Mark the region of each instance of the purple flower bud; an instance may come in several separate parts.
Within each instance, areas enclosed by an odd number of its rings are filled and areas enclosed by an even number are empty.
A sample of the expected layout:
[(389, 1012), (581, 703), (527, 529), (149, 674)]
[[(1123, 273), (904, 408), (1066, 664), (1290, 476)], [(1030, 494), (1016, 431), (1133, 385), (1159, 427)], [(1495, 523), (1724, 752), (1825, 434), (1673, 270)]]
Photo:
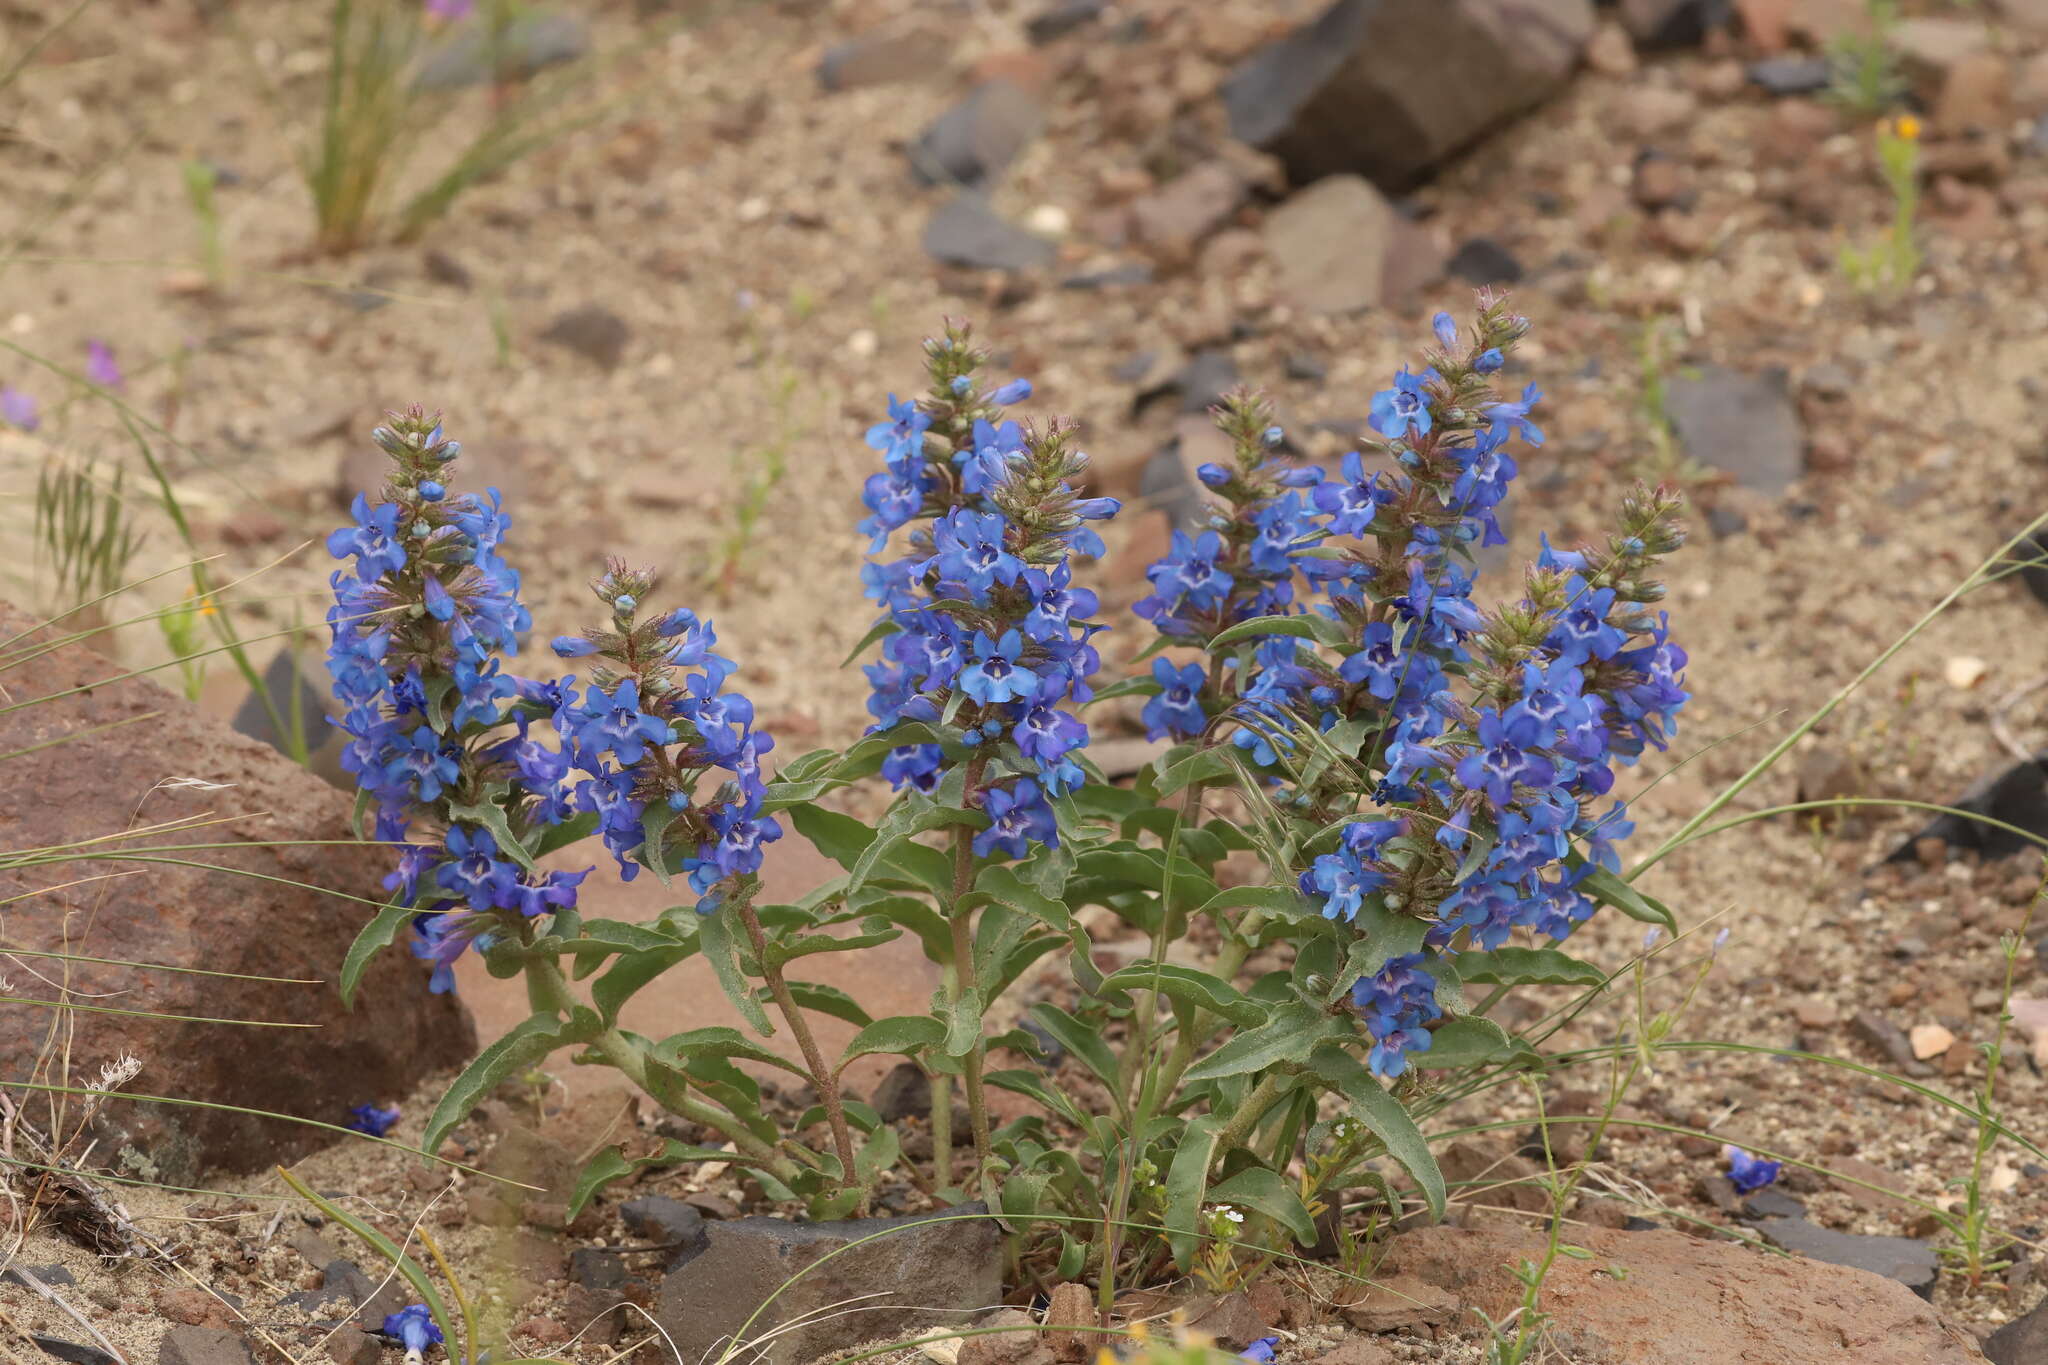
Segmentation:
[(1285, 487), (1296, 488), (1314, 487), (1323, 481), (1325, 471), (1315, 466), (1294, 467), (1281, 465), (1265, 471), (1278, 483)]
[(614, 610), (621, 615), (629, 615), (637, 609), (637, 599), (630, 594), (621, 593), (614, 600)]
[(1439, 343), (1447, 350), (1455, 346), (1457, 339), (1457, 324), (1448, 312), (1437, 312), (1432, 321), (1432, 326)]
[(1204, 485), (1213, 489), (1219, 489), (1225, 486), (1233, 477), (1230, 470), (1218, 463), (1209, 462), (1199, 465), (1196, 471), (1197, 477)]
[(1030, 381), (1020, 378), (1002, 385), (988, 395), (989, 402), (997, 406), (1006, 406), (1021, 402), (1029, 398), (1033, 391)]
[(1504, 366), (1504, 356), (1498, 348), (1492, 348), (1482, 353), (1474, 363), (1475, 370), (1482, 374), (1490, 374), (1498, 371)]
[(1116, 498), (1100, 497), (1078, 500), (1072, 507), (1074, 515), (1084, 520), (1108, 519), (1114, 517), (1120, 509), (1121, 503)]
[(656, 632), (661, 638), (672, 638), (694, 628), (698, 623), (698, 619), (693, 612), (685, 608), (679, 608), (664, 617), (657, 623)]
[(418, 487), (418, 492), (421, 498), (427, 501), (437, 501), (442, 499), (446, 492), (444, 485), (431, 480), (421, 481)]
[(1284, 431), (1278, 424), (1267, 427), (1262, 434), (1262, 441), (1266, 446), (1271, 447), (1279, 445), (1284, 440)]
[(34, 397), (20, 390), (9, 387), (0, 389), (0, 420), (24, 431), (35, 431), (39, 425), (38, 408)]
[(559, 658), (578, 658), (591, 656), (597, 652), (597, 646), (586, 638), (571, 636), (555, 637), (550, 646)]
[(970, 376), (963, 375), (954, 377), (950, 382), (950, 390), (956, 397), (963, 396), (971, 389), (972, 383)]
[(439, 461), (444, 463), (451, 462), (459, 458), (462, 450), (461, 443), (457, 441), (447, 441), (435, 450), (435, 456)]

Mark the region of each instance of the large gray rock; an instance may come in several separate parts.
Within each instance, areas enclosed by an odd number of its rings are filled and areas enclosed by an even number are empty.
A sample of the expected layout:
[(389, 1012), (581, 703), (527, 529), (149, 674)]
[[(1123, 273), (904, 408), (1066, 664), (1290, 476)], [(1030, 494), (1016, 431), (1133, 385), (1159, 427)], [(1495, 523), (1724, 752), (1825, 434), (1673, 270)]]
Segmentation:
[(965, 190), (937, 208), (928, 221), (922, 242), (928, 254), (942, 263), (976, 269), (1021, 270), (1050, 264), (1058, 253), (1054, 244), (1000, 217), (980, 194)]
[(926, 184), (957, 184), (968, 189), (990, 189), (1020, 152), (1036, 137), (1044, 124), (1044, 109), (1031, 93), (1010, 80), (997, 78), (984, 82), (935, 119), (908, 149), (914, 173)]
[(1295, 308), (1310, 313), (1347, 314), (1380, 305), (1385, 294), (1387, 264), (1398, 236), (1409, 226), (1373, 186), (1358, 175), (1332, 175), (1297, 193), (1269, 213), (1262, 227), (1266, 248), (1276, 270), (1281, 296)]
[(1360, 173), (1386, 189), (1404, 189), (1483, 135), (1550, 96), (1566, 82), (1596, 24), (1592, 0), (1338, 0), (1315, 21), (1252, 54), (1229, 76), (1222, 90), (1234, 137), (1278, 155), (1297, 184), (1342, 172)]
[(1784, 370), (1774, 367), (1753, 375), (1710, 364), (1674, 376), (1666, 388), (1665, 409), (1686, 456), (1733, 476), (1739, 484), (1770, 497), (1783, 495), (1805, 471), (1803, 431)]
[[(110, 1001), (135, 1014), (89, 1014), (17, 1007), (0, 1016), (0, 1083), (46, 1076), (53, 1029), (60, 1029), (72, 1076), (91, 1076), (124, 1054), (143, 1063), (128, 1092), (174, 1096), (341, 1123), (352, 1105), (403, 1098), (430, 1074), (458, 1069), (475, 1054), (476, 1032), (455, 996), (428, 994), (424, 969), (399, 947), (382, 955), (364, 975), (353, 1012), (343, 1009), (332, 981), (352, 940), (373, 911), (392, 863), (387, 849), (350, 841), (350, 798), (148, 680), (120, 677), (123, 667), (78, 645), (44, 650), (30, 620), (0, 603), (0, 638), (16, 639), (0, 675), (19, 708), (0, 716), (0, 753), (12, 753), (0, 795), (0, 827), (13, 850), (58, 846), (184, 817), (227, 820), (185, 836), (130, 841), (137, 852), (162, 844), (211, 845), (159, 856), (190, 861), (129, 864), (146, 874), (77, 883), (82, 875), (123, 869), (123, 863), (49, 862), (0, 873), (11, 947), (282, 979), (243, 981), (74, 960), (62, 973), (13, 973), (19, 995)], [(193, 1185), (206, 1167), (245, 1171), (295, 1159), (334, 1139), (323, 1130), (216, 1109), (156, 1105), (115, 1098), (101, 1110), (99, 1151), (111, 1160), (128, 1146), (164, 1181)], [(312, 1027), (265, 1028), (178, 1022), (178, 1016), (277, 1021)]]
[(2002, 1326), (1985, 1340), (1983, 1349), (1988, 1359), (1996, 1365), (2044, 1365), (2048, 1360), (2048, 1300), (2026, 1314)]
[(1865, 1271), (1902, 1283), (1925, 1300), (1931, 1298), (1939, 1267), (1933, 1247), (1923, 1239), (1842, 1233), (1798, 1218), (1771, 1218), (1759, 1223), (1758, 1232), (1774, 1245), (1811, 1259)]
[(803, 1365), (862, 1342), (911, 1336), (941, 1326), (962, 1324), (967, 1316), (1001, 1302), (1003, 1234), (983, 1204), (970, 1204), (947, 1213), (808, 1224), (758, 1217), (708, 1224), (709, 1246), (663, 1280), (655, 1315), (682, 1361), (717, 1359), (734, 1340), (759, 1344), (737, 1358), (766, 1365)]

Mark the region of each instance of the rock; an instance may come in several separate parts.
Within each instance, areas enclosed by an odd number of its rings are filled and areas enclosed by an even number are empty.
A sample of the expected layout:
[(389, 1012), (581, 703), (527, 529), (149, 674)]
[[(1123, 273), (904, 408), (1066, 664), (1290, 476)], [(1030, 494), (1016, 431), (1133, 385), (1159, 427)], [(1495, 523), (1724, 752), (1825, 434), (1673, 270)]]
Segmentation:
[(1045, 1315), (1046, 1343), (1062, 1361), (1080, 1361), (1091, 1357), (1100, 1343), (1097, 1309), (1094, 1297), (1084, 1285), (1064, 1282), (1053, 1289)]
[(990, 189), (1020, 152), (1036, 138), (1044, 122), (1044, 110), (1037, 98), (1017, 83), (1007, 79), (994, 79), (983, 82), (931, 123), (908, 149), (913, 171), (923, 184), (953, 184), (973, 191)]
[(1631, 75), (1639, 66), (1632, 40), (1619, 24), (1609, 21), (1600, 23), (1586, 45), (1583, 55), (1586, 63), (1590, 68), (1603, 74), (1617, 77)]
[(1939, 1024), (1921, 1024), (1911, 1029), (1908, 1035), (1913, 1056), (1920, 1061), (1928, 1061), (1944, 1055), (1956, 1042), (1954, 1032)]
[(1267, 1334), (1270, 1325), (1254, 1306), (1246, 1293), (1240, 1290), (1218, 1295), (1204, 1295), (1191, 1300), (1185, 1307), (1188, 1328), (1234, 1350), (1240, 1350)]
[(1747, 81), (1772, 95), (1781, 97), (1811, 94), (1826, 90), (1832, 79), (1830, 63), (1825, 57), (1778, 56), (1751, 62), (1744, 68)]
[(1368, 1333), (1409, 1332), (1450, 1323), (1458, 1314), (1458, 1300), (1443, 1288), (1407, 1274), (1375, 1274), (1373, 1281), (1354, 1297), (1339, 1296), (1334, 1303), (1340, 1313), (1355, 1328)]
[(1686, 455), (1708, 466), (1729, 473), (1744, 486), (1773, 497), (1783, 495), (1804, 472), (1803, 439), (1798, 413), (1791, 397), (1786, 372), (1774, 366), (1755, 376), (1712, 365), (1674, 375), (1666, 388), (1666, 411)]
[(1910, 1206), (1906, 1201), (1910, 1191), (1905, 1181), (1895, 1173), (1856, 1156), (1838, 1156), (1828, 1160), (1829, 1176), (1838, 1177), (1831, 1182), (1846, 1195), (1865, 1207), (1877, 1210), (1897, 1211)]
[(588, 304), (559, 313), (540, 334), (540, 341), (563, 347), (595, 363), (607, 371), (615, 370), (621, 361), (630, 335), (629, 325), (609, 309), (597, 304)]
[(1129, 208), (1134, 239), (1172, 258), (1183, 258), (1230, 217), (1245, 202), (1251, 187), (1235, 166), (1218, 159), (1196, 165), (1154, 191), (1133, 201)]
[[(654, 1314), (681, 1360), (715, 1357), (752, 1316), (748, 1338), (761, 1343), (764, 1365), (797, 1365), (871, 1339), (911, 1336), (1001, 1303), (1003, 1233), (984, 1205), (970, 1203), (947, 1214), (803, 1224), (756, 1216), (709, 1226), (707, 1250), (664, 1279)], [(853, 1314), (832, 1311), (856, 1300), (863, 1310)], [(846, 1254), (831, 1255), (864, 1238), (872, 1238)]]
[(338, 1312), (364, 1325), (373, 1327), (380, 1324), (385, 1316), (402, 1308), (405, 1303), (399, 1283), (380, 1283), (350, 1260), (337, 1258), (322, 1267), (320, 1284), (317, 1288), (287, 1295), (282, 1302), (305, 1309), (309, 1314), (331, 1316)]
[(1655, 210), (1678, 205), (1690, 197), (1689, 178), (1684, 167), (1674, 160), (1660, 154), (1651, 153), (1643, 156), (1636, 163), (1632, 179), (1632, 194), (1637, 204), (1643, 208)]
[(97, 1347), (39, 1333), (29, 1333), (29, 1339), (46, 1354), (71, 1365), (122, 1365), (118, 1359)]
[(618, 1252), (604, 1248), (578, 1247), (570, 1251), (570, 1277), (573, 1283), (597, 1290), (609, 1290), (621, 1288), (626, 1280), (624, 1262)]
[(666, 1269), (676, 1270), (707, 1248), (708, 1239), (704, 1215), (696, 1208), (668, 1196), (654, 1195), (627, 1201), (620, 1206), (619, 1213), (628, 1231), (647, 1242), (671, 1250)]
[(333, 1330), (326, 1340), (327, 1356), (338, 1365), (377, 1365), (382, 1358), (383, 1346), (381, 1340), (354, 1324), (345, 1324)]
[(980, 194), (965, 190), (935, 210), (924, 231), (923, 246), (928, 254), (942, 263), (976, 269), (1022, 270), (1049, 264), (1058, 252), (1054, 244), (999, 217)]
[(1284, 371), (1288, 379), (1303, 382), (1319, 383), (1327, 377), (1327, 364), (1318, 356), (1310, 352), (1296, 351), (1288, 354), (1284, 362)]
[(1709, 30), (1728, 26), (1733, 17), (1731, 0), (1622, 0), (1616, 13), (1623, 27), (1639, 47), (1684, 47), (1700, 42)]
[(1274, 261), (1283, 297), (1295, 307), (1311, 313), (1346, 314), (1378, 306), (1383, 299), (1387, 263), (1395, 235), (1409, 227), (1367, 179), (1349, 174), (1331, 176), (1294, 195), (1267, 215), (1263, 228), (1268, 254)]
[(904, 1061), (893, 1068), (876, 1087), (870, 1098), (870, 1104), (885, 1123), (911, 1117), (926, 1118), (931, 1114), (932, 1082), (923, 1069), (912, 1062)]
[(1333, 1350), (1315, 1358), (1311, 1365), (1395, 1365), (1395, 1358), (1389, 1354), (1385, 1348), (1373, 1342), (1360, 1338), (1352, 1338), (1342, 1342)]
[[(281, 648), (262, 674), (263, 695), (251, 692), (235, 712), (231, 723), (236, 731), (270, 746), (279, 753), (290, 756), (294, 739), (303, 742), (308, 752), (340, 747), (334, 742), (340, 733), (326, 723), (329, 701), (323, 685), (328, 681), (324, 669), (318, 671), (288, 646)], [(332, 764), (329, 780), (353, 793), (354, 783), (336, 762)], [(298, 734), (290, 738), (278, 732), (278, 720), (288, 732), (296, 725)]]
[(1221, 90), (1233, 137), (1279, 156), (1296, 184), (1346, 172), (1360, 174), (1387, 189), (1407, 189), (1452, 154), (1563, 88), (1595, 26), (1592, 0), (1556, 0), (1534, 6), (1512, 0), (1337, 0), (1319, 18), (1248, 56), (1227, 78)]
[(414, 82), (416, 88), (425, 90), (458, 88), (469, 85), (527, 79), (548, 66), (567, 62), (582, 56), (589, 48), (589, 31), (584, 20), (573, 14), (526, 13), (514, 18), (494, 43), (481, 23), (465, 25), (440, 42), (425, 56)]
[(1745, 1199), (1739, 1215), (1750, 1220), (1759, 1220), (1767, 1218), (1797, 1218), (1805, 1216), (1806, 1210), (1803, 1203), (1775, 1187), (1767, 1187)]
[(1793, 1009), (1795, 1018), (1804, 1029), (1830, 1029), (1839, 1022), (1839, 1013), (1835, 1006), (1825, 1001), (1814, 999), (1804, 999), (1795, 1003)]
[(1060, 286), (1065, 289), (1088, 290), (1151, 284), (1157, 272), (1149, 262), (1132, 261), (1103, 269), (1072, 274), (1060, 279)]
[(60, 1286), (76, 1284), (74, 1276), (66, 1269), (60, 1265), (27, 1266), (10, 1264), (4, 1269), (0, 1269), (0, 1283), (8, 1283), (27, 1287), (27, 1276), (31, 1275), (45, 1286)]
[(2004, 54), (1980, 51), (1960, 58), (1945, 73), (1933, 109), (1933, 123), (1940, 132), (1952, 137), (1979, 135), (2002, 136), (2014, 115), (2013, 70)]
[(1715, 1173), (1699, 1176), (1694, 1183), (1694, 1193), (1719, 1212), (1731, 1216), (1739, 1213), (1741, 1205), (1731, 1180), (1724, 1174)]
[(1995, 1365), (2039, 1365), (2048, 1359), (2048, 1300), (2045, 1300), (2026, 1314), (2003, 1325), (1990, 1335), (1983, 1343), (1984, 1354)]
[(1445, 267), (1447, 273), (1476, 286), (1518, 283), (1525, 273), (1520, 261), (1503, 245), (1489, 237), (1475, 237), (1464, 242), (1450, 258)]
[(1473, 1140), (1461, 1140), (1447, 1146), (1438, 1159), (1446, 1181), (1456, 1188), (1453, 1196), (1465, 1203), (1531, 1212), (1546, 1211), (1550, 1206), (1550, 1198), (1532, 1181), (1541, 1175), (1541, 1168), (1523, 1156)]
[[(1869, 790), (1869, 778), (1864, 766), (1855, 755), (1828, 748), (1812, 748), (1802, 754), (1796, 772), (1796, 794), (1799, 802), (1813, 802), (1859, 797)], [(1801, 813), (1806, 819), (1819, 818), (1824, 825), (1838, 823), (1854, 808), (1834, 808)], [(1811, 1027), (1824, 1027), (1828, 1024), (1812, 1024)]]
[(253, 1365), (254, 1356), (246, 1339), (235, 1331), (191, 1326), (176, 1326), (164, 1335), (159, 1346), (158, 1365)]
[(1699, 117), (1699, 97), (1684, 87), (1640, 84), (1625, 91), (1615, 104), (1614, 117), (1620, 131), (1640, 141), (1654, 141), (1690, 127)]
[(1910, 1042), (1896, 1024), (1871, 1010), (1863, 1010), (1856, 1014), (1851, 1023), (1851, 1031), (1857, 1037), (1880, 1052), (1891, 1066), (1910, 1075), (1922, 1076), (1932, 1074), (1932, 1068), (1913, 1057)]
[(1025, 23), (1026, 34), (1032, 43), (1042, 45), (1052, 42), (1099, 19), (1106, 6), (1106, 0), (1057, 0), (1057, 2), (1042, 10)]
[[(0, 897), (16, 897), (8, 925), (12, 947), (194, 966), (255, 976), (325, 980), (336, 968), (370, 911), (315, 887), (375, 896), (391, 864), (384, 850), (351, 843), (349, 798), (146, 679), (116, 680), (124, 669), (81, 646), (70, 645), (20, 660), (7, 675), (16, 703), (90, 688), (0, 715), (0, 752), (14, 752), (0, 797), (0, 823), (11, 847), (31, 848), (118, 834), (139, 818), (152, 822), (208, 814), (232, 820), (202, 834), (215, 849), (183, 855), (218, 868), (156, 866), (149, 875), (47, 890), (82, 875), (75, 865), (53, 863), (0, 873)], [(380, 956), (365, 974), (353, 1010), (345, 1010), (333, 988), (203, 977), (73, 962), (67, 988), (80, 999), (118, 994), (127, 1010), (300, 1022), (315, 1028), (236, 1029), (232, 1045), (196, 1046), (191, 1026), (120, 1015), (67, 1015), (73, 1073), (91, 1074), (125, 1054), (144, 1060), (142, 1090), (335, 1122), (350, 1103), (409, 1093), (427, 1076), (464, 1065), (476, 1053), (475, 1031), (456, 997), (427, 993), (421, 967), (400, 949)], [(319, 1130), (226, 1111), (117, 1102), (105, 1107), (98, 1122), (104, 1151), (129, 1145), (155, 1162), (158, 1180), (196, 1184), (203, 1167), (246, 1172), (297, 1158), (333, 1140)], [(46, 1012), (23, 1009), (0, 1032), (0, 1074), (30, 1075), (46, 1045)], [(0, 638), (49, 639), (20, 613), (0, 603)], [(280, 848), (242, 844), (282, 838), (340, 842)], [(24, 996), (48, 994), (41, 980), (26, 976), (17, 985)], [(166, 777), (197, 778), (201, 786), (165, 786)], [(105, 727), (154, 712), (149, 723)]]
[(1034, 1354), (1052, 1355), (1043, 1344), (1041, 1329), (1029, 1313), (1013, 1308), (1005, 1308), (976, 1320), (974, 1329), (984, 1334), (962, 1340), (955, 1365), (1023, 1365)]
[[(2041, 759), (2017, 763), (1983, 779), (1947, 804), (2048, 837), (2048, 782)], [(1921, 840), (1935, 840), (1953, 850), (1975, 850), (1982, 858), (1995, 859), (2038, 848), (2037, 843), (1984, 822), (1946, 814), (1935, 817), (1889, 855), (1887, 862), (1911, 862), (1918, 858), (1916, 846)]]
[(821, 88), (830, 93), (911, 81), (944, 70), (952, 54), (952, 43), (933, 33), (922, 31), (899, 36), (872, 34), (859, 36), (829, 47), (818, 60), (817, 77)]
[(425, 251), (422, 262), (424, 275), (431, 281), (466, 291), (472, 287), (473, 277), (469, 269), (453, 256), (440, 248), (430, 248)]
[(1886, 31), (1889, 43), (1909, 67), (1938, 75), (1945, 74), (1960, 61), (1986, 51), (1989, 44), (1986, 28), (1980, 20), (1938, 17), (1915, 17), (1897, 21)]
[(1930, 1298), (1939, 1267), (1935, 1252), (1927, 1242), (1914, 1238), (1849, 1234), (1822, 1227), (1802, 1219), (1774, 1218), (1758, 1224), (1759, 1234), (1782, 1249), (1833, 1265), (1846, 1266), (1897, 1281), (1924, 1299)]
[[(1593, 1253), (1589, 1260), (1559, 1258), (1546, 1279), (1544, 1298), (1551, 1344), (1562, 1357), (1619, 1365), (1723, 1365), (1746, 1358), (1786, 1365), (1974, 1365), (1980, 1358), (1970, 1337), (1900, 1285), (1859, 1270), (1817, 1262), (1768, 1257), (1726, 1242), (1705, 1240), (1667, 1229), (1629, 1232), (1574, 1228), (1571, 1240)], [(1543, 1253), (1543, 1231), (1496, 1223), (1472, 1229), (1433, 1227), (1404, 1233), (1392, 1242), (1386, 1265), (1451, 1292), (1471, 1309), (1498, 1319), (1518, 1306), (1523, 1291), (1512, 1268)], [(1607, 1273), (1614, 1266), (1627, 1267), (1625, 1281)]]

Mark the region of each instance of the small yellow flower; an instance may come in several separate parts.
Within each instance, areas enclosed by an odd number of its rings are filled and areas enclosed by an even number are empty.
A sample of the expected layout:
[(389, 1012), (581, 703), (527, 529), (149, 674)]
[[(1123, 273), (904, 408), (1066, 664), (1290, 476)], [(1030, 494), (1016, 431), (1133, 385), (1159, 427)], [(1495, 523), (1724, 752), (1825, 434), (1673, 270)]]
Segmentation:
[(1915, 116), (1907, 114), (1896, 119), (1893, 126), (1896, 135), (1905, 141), (1916, 142), (1921, 136), (1922, 126), (1920, 120)]
[(1141, 1345), (1148, 1343), (1150, 1334), (1148, 1324), (1140, 1320), (1130, 1324), (1128, 1334), (1133, 1341)]
[(1115, 1354), (1109, 1347), (1100, 1347), (1097, 1355), (1095, 1365), (1121, 1365)]

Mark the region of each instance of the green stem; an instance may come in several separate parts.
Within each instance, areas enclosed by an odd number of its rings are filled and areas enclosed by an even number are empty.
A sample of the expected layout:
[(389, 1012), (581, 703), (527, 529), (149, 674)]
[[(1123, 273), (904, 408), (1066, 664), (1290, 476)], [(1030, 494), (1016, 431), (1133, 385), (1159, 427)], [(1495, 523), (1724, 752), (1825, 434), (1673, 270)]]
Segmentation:
[(942, 1189), (952, 1185), (952, 1122), (953, 1084), (951, 1075), (942, 1072), (933, 1074), (930, 1081), (931, 1107), (930, 1119), (933, 1155), (934, 1179), (937, 1187)]
[[(739, 898), (738, 908), (772, 995), (798, 1043), (825, 1112), (841, 1166), (841, 1188), (851, 1185), (858, 1179), (853, 1142), (835, 1075), (828, 1067), (807, 1020), (794, 997), (778, 963), (771, 957), (767, 939), (749, 894)], [(864, 1189), (858, 1211), (861, 1217), (866, 1215), (868, 1199)]]
[(1218, 1135), (1216, 1149), (1219, 1156), (1238, 1146), (1243, 1146), (1259, 1122), (1285, 1092), (1293, 1077), (1276, 1070), (1268, 1072)]
[[(614, 1026), (608, 1028), (592, 1042), (600, 1053), (638, 1087), (677, 1116), (710, 1129), (731, 1141), (736, 1148), (786, 1181), (799, 1175), (799, 1167), (729, 1114), (680, 1093), (660, 1094), (652, 1083), (644, 1046), (627, 1037)], [(529, 995), (537, 1009), (565, 1015), (572, 1014), (577, 1005), (557, 962), (549, 958), (528, 959), (526, 966)]]
[[(1265, 911), (1251, 910), (1238, 925), (1238, 937), (1227, 943), (1219, 952), (1212, 973), (1226, 984), (1231, 984), (1251, 952), (1253, 940), (1265, 921)], [(1202, 1044), (1206, 1030), (1194, 1028), (1193, 1023), (1206, 1021), (1206, 1014), (1198, 1014), (1188, 1030), (1179, 1035), (1165, 1065), (1158, 1074), (1156, 1092), (1159, 1097), (1170, 1097), (1184, 1072), (1193, 1062), (1195, 1053)]]
[[(975, 871), (971, 829), (961, 824), (952, 830), (953, 880), (947, 914), (950, 921), (953, 953), (953, 969), (949, 981), (949, 1002), (957, 1007), (964, 996), (979, 989), (973, 950), (973, 913), (959, 904), (972, 888)], [(985, 1048), (978, 1029), (974, 1044), (964, 1060), (964, 1081), (975, 1153), (977, 1182), (987, 1173), (991, 1147), (983, 1086)], [(978, 788), (986, 766), (986, 758), (979, 755), (969, 760), (963, 786), (964, 799), (971, 799)]]

